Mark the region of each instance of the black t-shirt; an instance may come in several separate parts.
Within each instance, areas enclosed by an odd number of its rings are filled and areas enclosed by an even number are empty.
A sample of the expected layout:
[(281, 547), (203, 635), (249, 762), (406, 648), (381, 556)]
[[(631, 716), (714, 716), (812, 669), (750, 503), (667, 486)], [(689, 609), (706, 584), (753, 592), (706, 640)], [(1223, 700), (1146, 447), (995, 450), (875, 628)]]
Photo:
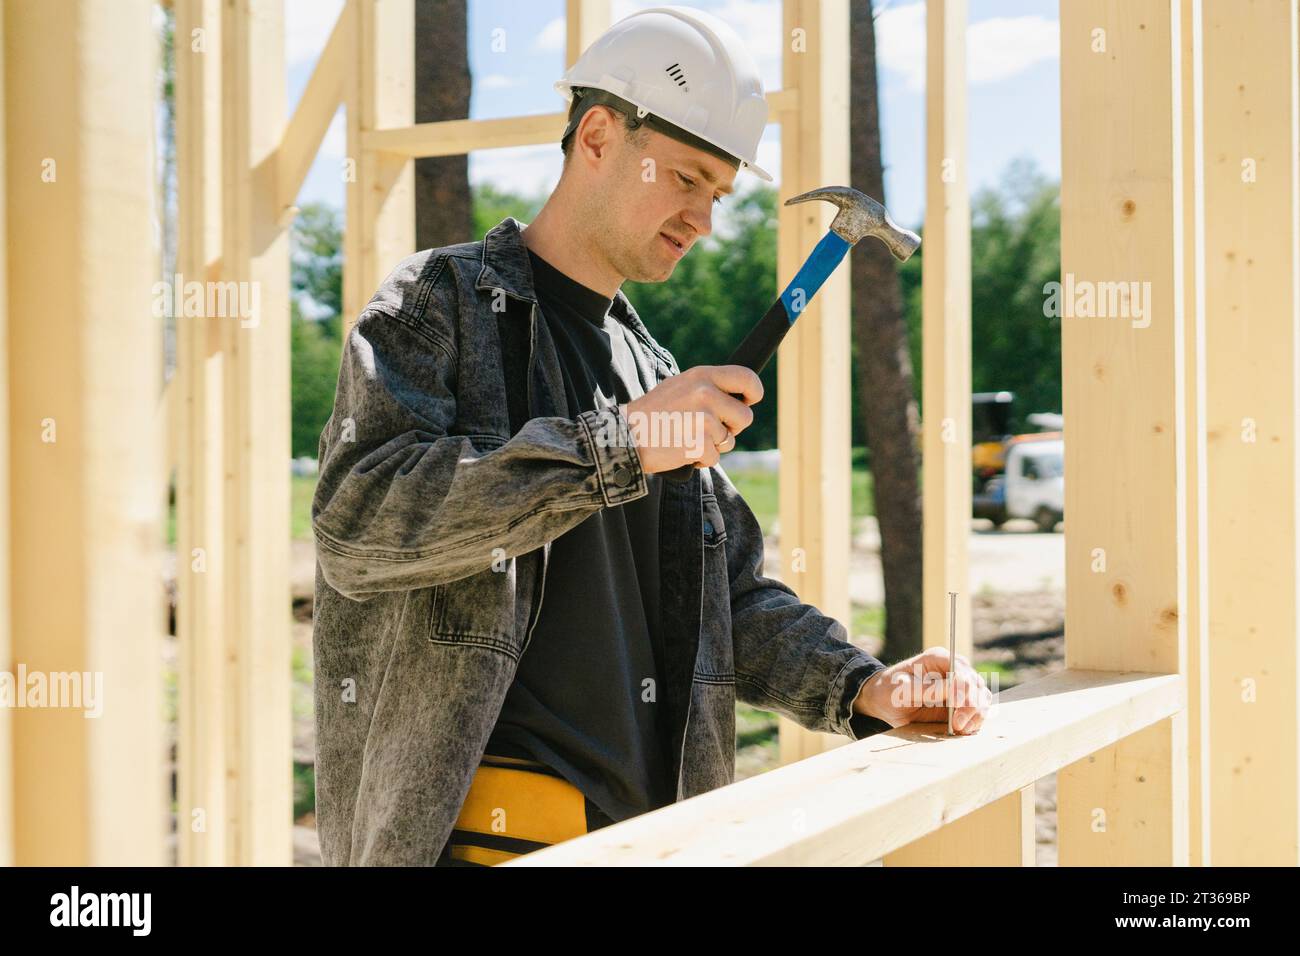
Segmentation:
[[(539, 617), (486, 749), (490, 754), (531, 757), (555, 769), (616, 822), (674, 802), (676, 794), (667, 742), (666, 715), (662, 716), (662, 642), (659, 630), (659, 536), (660, 476), (648, 475), (649, 495), (625, 504), (601, 509), (552, 543)], [(628, 340), (632, 333), (608, 312), (613, 300), (565, 275), (529, 250), (539, 304), (557, 351), (572, 414), (630, 401), (645, 393)]]

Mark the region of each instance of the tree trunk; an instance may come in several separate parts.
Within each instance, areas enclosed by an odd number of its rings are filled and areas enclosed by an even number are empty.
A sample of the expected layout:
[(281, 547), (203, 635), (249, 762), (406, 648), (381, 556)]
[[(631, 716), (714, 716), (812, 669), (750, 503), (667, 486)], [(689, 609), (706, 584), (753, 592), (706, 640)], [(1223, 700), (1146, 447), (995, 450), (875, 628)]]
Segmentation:
[[(856, 347), (856, 370), (874, 488), (875, 509), (879, 524), (885, 595), (886, 631), (882, 659), (891, 663), (922, 651), (922, 515), (919, 482), (919, 417), (915, 399), (899, 281), (893, 257), (882, 243), (867, 237), (852, 254), (852, 326)], [(850, 135), (852, 186), (885, 204), (872, 0), (851, 0)]]
[[(415, 119), (417, 123), (468, 118), (471, 84), (468, 62), (466, 0), (415, 0), (414, 28), (415, 74)], [(468, 174), (468, 156), (463, 155), (419, 158), (415, 162), (415, 234), (417, 249), (426, 249), (475, 239)]]

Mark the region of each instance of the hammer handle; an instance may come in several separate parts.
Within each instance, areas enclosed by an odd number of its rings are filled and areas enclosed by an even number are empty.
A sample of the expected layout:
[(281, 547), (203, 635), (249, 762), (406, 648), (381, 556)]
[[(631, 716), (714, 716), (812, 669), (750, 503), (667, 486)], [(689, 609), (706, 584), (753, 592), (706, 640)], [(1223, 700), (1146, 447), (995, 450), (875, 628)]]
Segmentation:
[[(750, 331), (735, 350), (725, 364), (743, 366), (758, 374), (762, 372), (776, 352), (779, 345), (792, 326), (792, 321), (782, 300), (777, 299), (762, 318)], [(675, 482), (683, 482), (689, 479), (696, 466), (688, 464), (661, 474), (665, 479)], [(744, 400), (742, 395), (732, 395), (739, 400)]]
[[(833, 231), (825, 234), (780, 296), (732, 354), (727, 364), (742, 365), (758, 374), (764, 368), (795, 321), (851, 247), (851, 243)], [(669, 472), (662, 473), (669, 481), (680, 482), (687, 481), (696, 466), (688, 464)]]

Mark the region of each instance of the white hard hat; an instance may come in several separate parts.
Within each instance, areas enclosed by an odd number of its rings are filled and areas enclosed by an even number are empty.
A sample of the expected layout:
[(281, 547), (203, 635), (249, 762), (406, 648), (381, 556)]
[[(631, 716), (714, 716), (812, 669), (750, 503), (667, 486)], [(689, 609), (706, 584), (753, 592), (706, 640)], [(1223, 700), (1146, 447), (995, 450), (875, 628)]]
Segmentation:
[[(767, 124), (768, 110), (760, 76), (754, 61), (733, 29), (713, 14), (680, 6), (661, 6), (638, 11), (615, 23), (591, 44), (554, 87), (568, 99), (590, 90), (583, 100), (587, 107), (602, 102), (617, 106), (619, 99), (637, 108), (630, 118), (730, 160), (736, 168), (747, 169), (769, 183), (773, 177), (755, 164), (758, 143)], [(574, 114), (565, 135), (575, 128), (585, 109)]]

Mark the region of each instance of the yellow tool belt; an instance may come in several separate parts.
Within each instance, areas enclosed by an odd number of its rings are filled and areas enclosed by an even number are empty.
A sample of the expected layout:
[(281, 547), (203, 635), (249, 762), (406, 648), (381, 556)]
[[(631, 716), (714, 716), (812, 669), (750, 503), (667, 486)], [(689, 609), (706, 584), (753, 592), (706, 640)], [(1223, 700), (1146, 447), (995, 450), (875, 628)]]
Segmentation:
[(528, 759), (484, 754), (454, 827), (436, 866), (491, 866), (594, 830), (613, 822), (574, 786), (545, 764)]

